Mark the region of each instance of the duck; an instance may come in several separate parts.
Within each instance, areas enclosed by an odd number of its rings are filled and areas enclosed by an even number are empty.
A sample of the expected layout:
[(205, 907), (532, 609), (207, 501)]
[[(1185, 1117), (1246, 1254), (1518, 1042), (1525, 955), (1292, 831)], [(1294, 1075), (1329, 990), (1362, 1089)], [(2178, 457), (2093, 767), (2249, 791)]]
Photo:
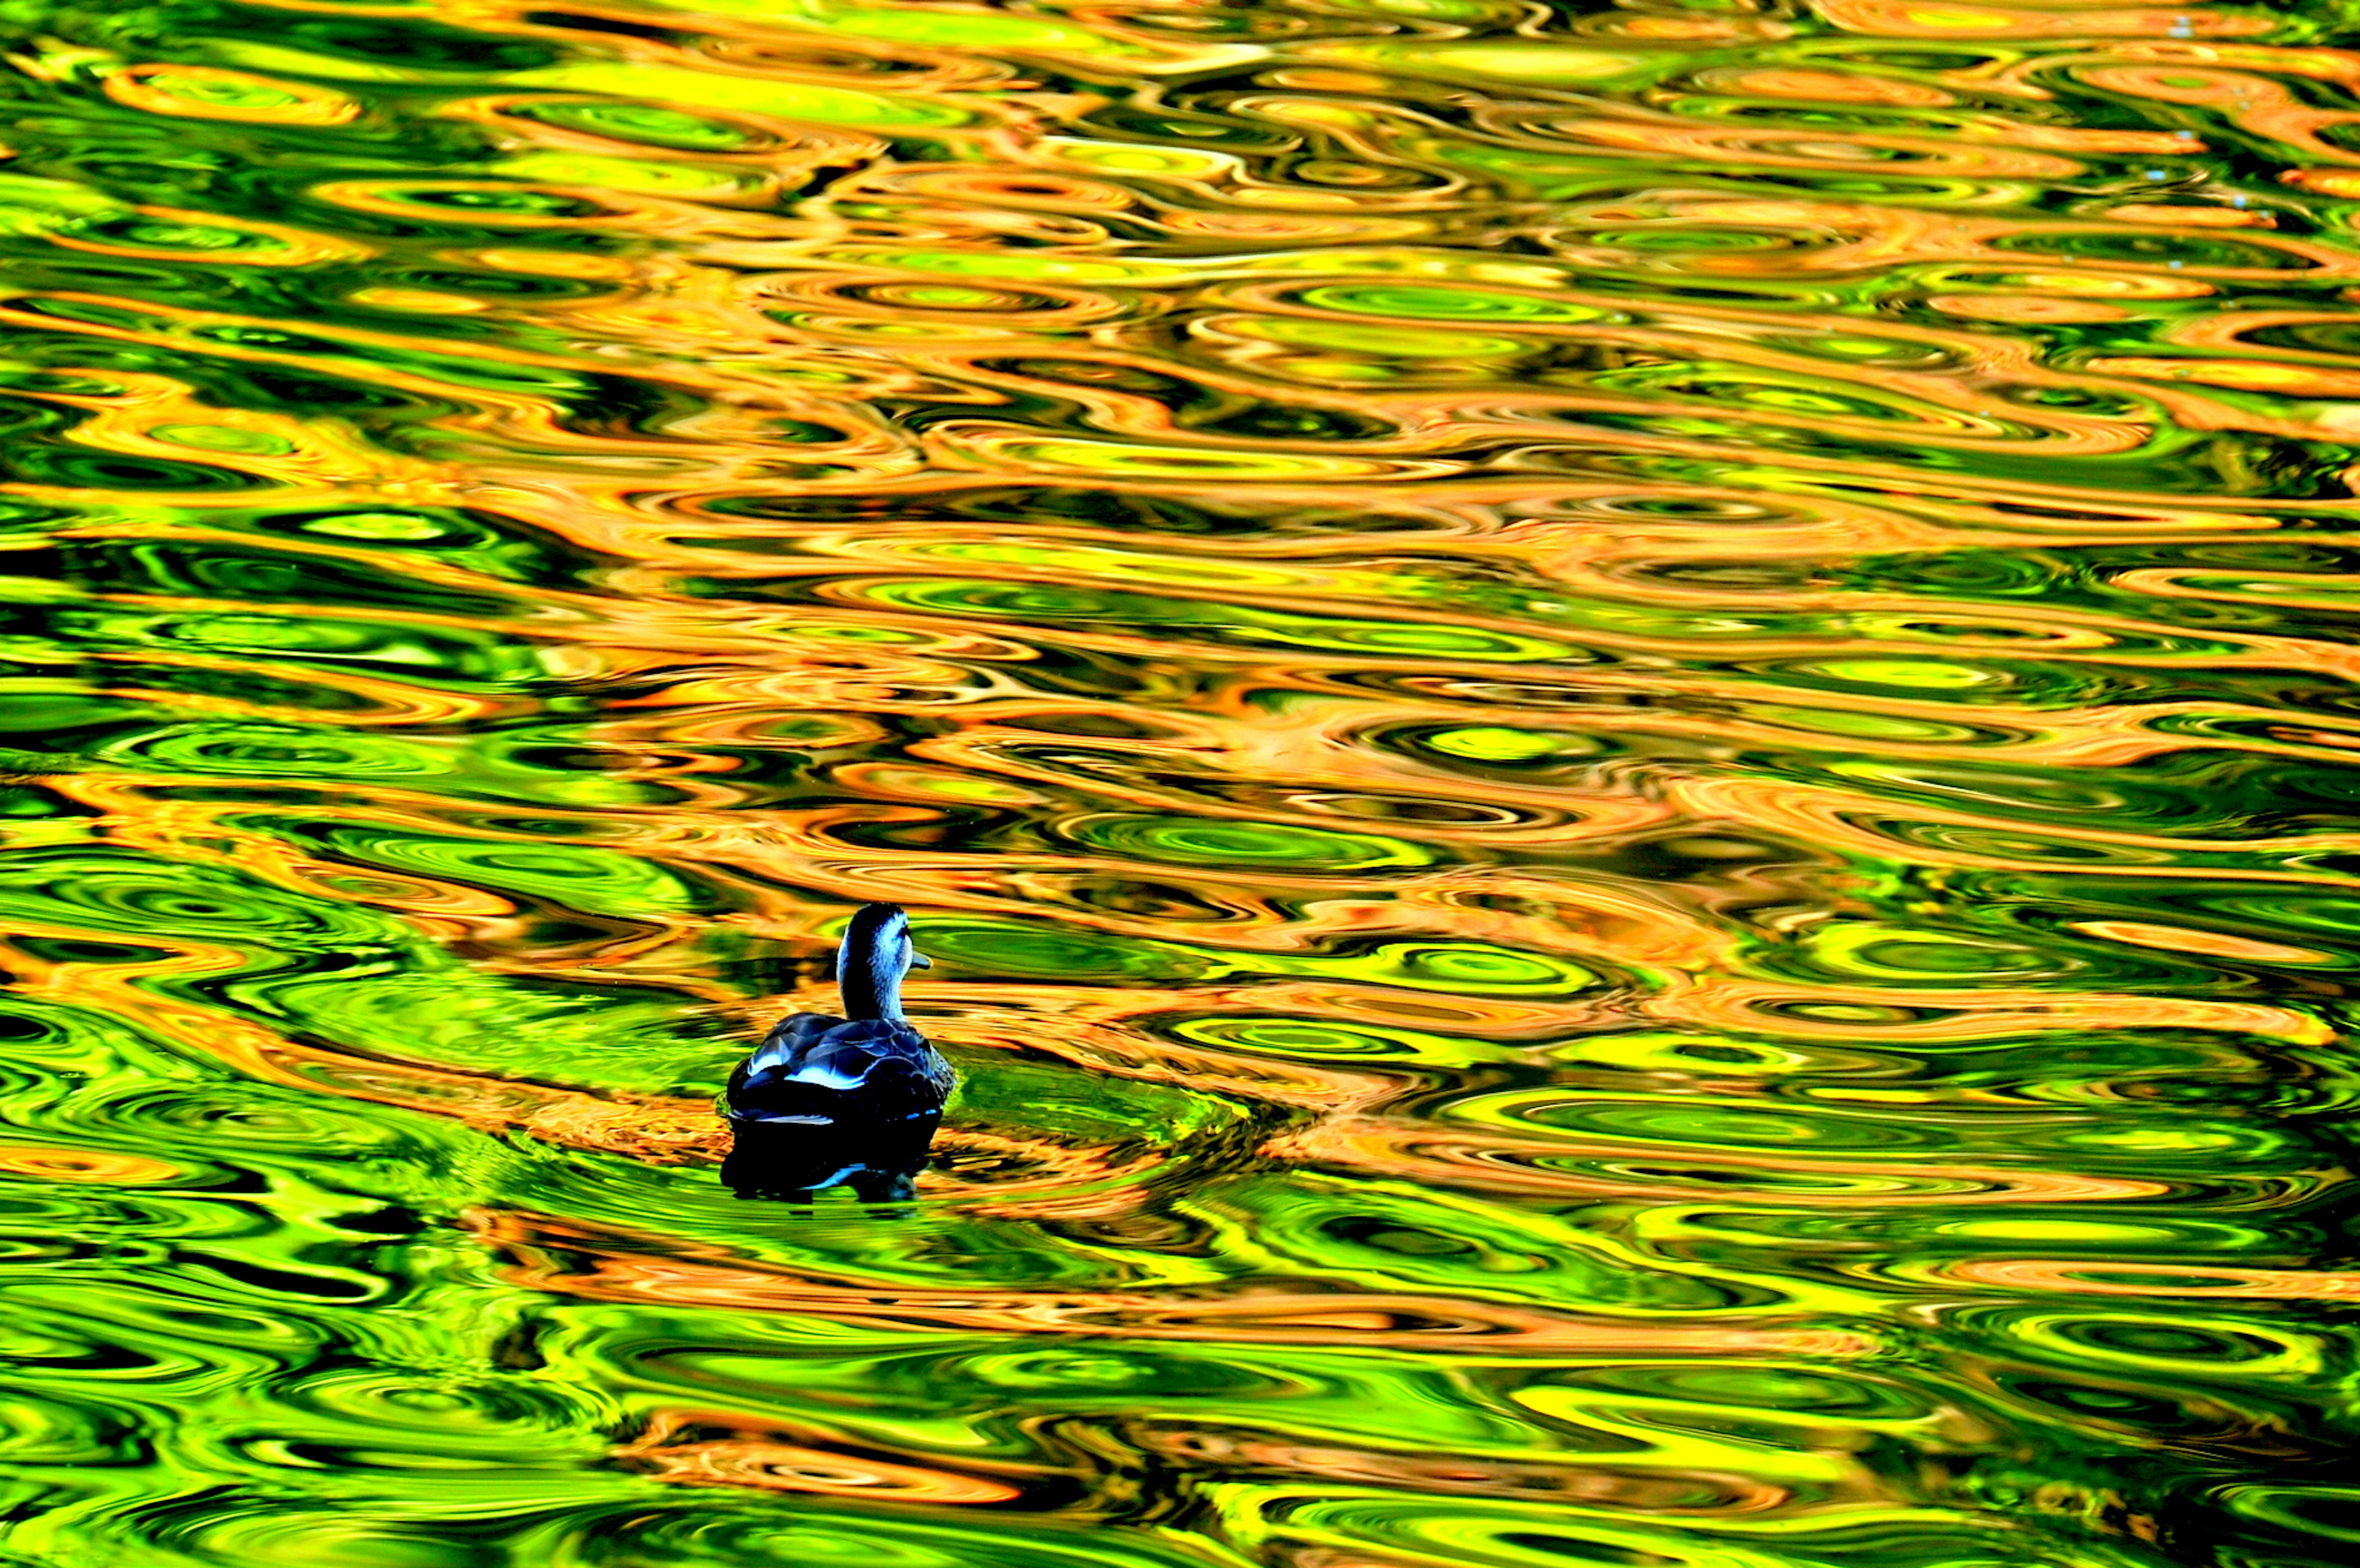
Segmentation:
[(769, 1143), (795, 1131), (831, 1144), (873, 1133), (881, 1143), (901, 1144), (918, 1133), (928, 1141), (957, 1078), (951, 1065), (903, 1014), (901, 988), (911, 969), (931, 968), (931, 961), (915, 950), (905, 910), (889, 903), (868, 903), (852, 917), (838, 949), (835, 969), (845, 1014), (797, 1013), (781, 1020), (728, 1079), (724, 1095), (726, 1117), (742, 1138), (750, 1133)]

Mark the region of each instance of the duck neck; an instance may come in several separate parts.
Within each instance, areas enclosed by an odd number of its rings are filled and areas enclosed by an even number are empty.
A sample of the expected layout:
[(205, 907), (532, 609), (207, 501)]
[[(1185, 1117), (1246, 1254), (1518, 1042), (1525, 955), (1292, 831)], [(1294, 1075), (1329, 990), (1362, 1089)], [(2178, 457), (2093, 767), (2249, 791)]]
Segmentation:
[(839, 951), (838, 975), (845, 1017), (849, 1019), (900, 1019), (903, 1018), (901, 993), (901, 975), (884, 953), (870, 949), (857, 949), (848, 940)]

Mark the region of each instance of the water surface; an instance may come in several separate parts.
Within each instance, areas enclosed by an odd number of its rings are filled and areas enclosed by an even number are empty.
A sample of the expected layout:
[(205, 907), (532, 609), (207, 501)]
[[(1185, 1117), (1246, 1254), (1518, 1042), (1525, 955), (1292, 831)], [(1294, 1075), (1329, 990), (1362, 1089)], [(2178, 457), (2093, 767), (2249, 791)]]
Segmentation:
[[(51, 4), (8, 0), (0, 199), (0, 768), (3, 1561), (12, 1568), (2332, 1568), (2355, 1551), (2346, 997), (2359, 927), (2353, 472), (2360, 431), (2360, 16), (2340, 2), (2188, 7), (1964, 0), (1109, 0)], [(777, 1010), (824, 999), (825, 947), (867, 898), (906, 904), (936, 965), (912, 994), (966, 1077), (915, 1205), (741, 1203), (720, 1187), (713, 1092)]]

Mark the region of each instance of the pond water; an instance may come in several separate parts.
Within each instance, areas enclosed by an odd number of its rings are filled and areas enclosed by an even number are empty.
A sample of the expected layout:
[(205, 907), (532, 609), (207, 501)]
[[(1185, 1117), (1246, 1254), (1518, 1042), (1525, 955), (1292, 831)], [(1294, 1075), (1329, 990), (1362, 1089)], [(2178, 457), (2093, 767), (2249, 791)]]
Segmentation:
[[(0, 267), (0, 1563), (11, 1568), (2332, 1568), (2355, 1551), (2348, 996), (2360, 926), (2355, 466), (2360, 445), (2360, 5), (1938, 0), (718, 0), (6, 2)], [(715, 1091), (772, 1017), (827, 999), (826, 947), (867, 899), (904, 904), (934, 964), (911, 999), (965, 1075), (914, 1203), (740, 1202), (721, 1186)]]

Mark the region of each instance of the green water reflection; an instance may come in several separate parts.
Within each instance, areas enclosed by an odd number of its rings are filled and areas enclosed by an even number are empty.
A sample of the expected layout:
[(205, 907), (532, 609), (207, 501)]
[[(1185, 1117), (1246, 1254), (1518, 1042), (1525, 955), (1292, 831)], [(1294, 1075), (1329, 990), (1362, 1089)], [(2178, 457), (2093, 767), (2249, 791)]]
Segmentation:
[[(1, 4), (0, 411), (0, 1563), (34, 1568), (2333, 1568), (2355, 1543), (2345, 977), (2360, 951), (2351, 475), (2360, 451), (2360, 16), (2343, 4), (2146, 9), (2071, 0), (1007, 0)], [(792, 1209), (729, 1196), (711, 1096), (775, 1011), (824, 997), (828, 942), (868, 898), (904, 903), (936, 964), (911, 998), (964, 1078), (915, 1205)]]

